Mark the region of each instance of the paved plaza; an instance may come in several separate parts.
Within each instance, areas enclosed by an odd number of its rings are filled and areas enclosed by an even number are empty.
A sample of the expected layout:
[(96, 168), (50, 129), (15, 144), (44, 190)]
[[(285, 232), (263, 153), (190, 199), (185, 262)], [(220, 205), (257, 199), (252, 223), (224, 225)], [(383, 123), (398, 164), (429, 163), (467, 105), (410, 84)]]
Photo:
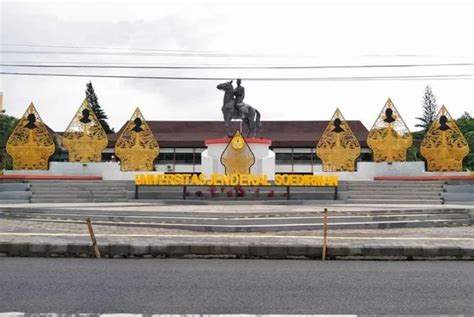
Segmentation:
[[(88, 254), (90, 239), (84, 218), (91, 217), (99, 246), (107, 254), (125, 256), (134, 255), (195, 256), (278, 257), (320, 255), (323, 230), (283, 230), (256, 232), (235, 231), (225, 232), (177, 229), (166, 225), (186, 220), (184, 225), (200, 222), (220, 222), (257, 223), (265, 221), (271, 226), (291, 226), (298, 222), (309, 222), (316, 227), (323, 219), (322, 209), (326, 208), (330, 211), (328, 215), (330, 222), (341, 217), (349, 229), (328, 229), (328, 253), (334, 257), (367, 256), (412, 256), (416, 257), (439, 256), (462, 258), (472, 258), (474, 250), (474, 228), (469, 224), (453, 224), (439, 226), (438, 220), (409, 220), (413, 227), (372, 229), (363, 227), (377, 219), (389, 218), (386, 222), (400, 223), (400, 220), (390, 220), (392, 216), (398, 218), (415, 214), (427, 217), (426, 211), (433, 210), (435, 206), (431, 206), (399, 205), (386, 206), (328, 205), (295, 204), (289, 205), (216, 204), (212, 205), (175, 203), (171, 202), (149, 203), (56, 204), (0, 205), (0, 240), (0, 254), (35, 255), (44, 256), (54, 252), (56, 246), (59, 254), (73, 255)], [(444, 214), (468, 210), (472, 211), (473, 205), (441, 206), (437, 205), (436, 209), (445, 210)], [(433, 226), (416, 227), (424, 221), (433, 221)], [(350, 229), (354, 223), (361, 228)], [(72, 245), (78, 250), (69, 252)], [(367, 251), (373, 248), (380, 251)], [(15, 252), (13, 245), (19, 247)]]

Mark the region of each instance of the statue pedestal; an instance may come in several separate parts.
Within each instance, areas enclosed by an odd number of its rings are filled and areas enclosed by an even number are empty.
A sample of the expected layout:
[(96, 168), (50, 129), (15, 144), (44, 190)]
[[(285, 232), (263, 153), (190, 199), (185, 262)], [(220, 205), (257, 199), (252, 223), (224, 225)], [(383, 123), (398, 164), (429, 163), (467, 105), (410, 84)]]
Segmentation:
[[(271, 150), (269, 148), (272, 142), (270, 139), (265, 139), (247, 138), (246, 141), (255, 157), (255, 163), (251, 168), (250, 174), (259, 175), (266, 175), (269, 180), (274, 180), (275, 172), (275, 153)], [(221, 156), (230, 140), (231, 139), (226, 138), (222, 139), (214, 139), (204, 140), (207, 148), (201, 155), (202, 162), (201, 165), (201, 172), (207, 175), (216, 174), (225, 174), (225, 168), (221, 162)]]

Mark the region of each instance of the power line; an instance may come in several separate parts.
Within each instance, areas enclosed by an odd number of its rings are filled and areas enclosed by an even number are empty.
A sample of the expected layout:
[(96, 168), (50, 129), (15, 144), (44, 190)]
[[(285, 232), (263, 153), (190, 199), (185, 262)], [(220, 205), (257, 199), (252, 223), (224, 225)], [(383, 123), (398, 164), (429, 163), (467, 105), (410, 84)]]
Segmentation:
[[(455, 80), (471, 80), (474, 75), (472, 74), (459, 74), (453, 75), (449, 74), (445, 75), (421, 75), (399, 76), (367, 76), (337, 77), (254, 77), (247, 78), (242, 77), (242, 80), (253, 81), (361, 81), (384, 80)], [(90, 74), (71, 74), (49, 73), (30, 73), (8, 72), (0, 72), (0, 74), (7, 75), (32, 76), (65, 77), (105, 78), (132, 79), (163, 80), (183, 80), (206, 81), (228, 80), (228, 78), (218, 77), (186, 77), (164, 76), (145, 76), (123, 75), (112, 75)]]
[(214, 65), (152, 65), (148, 66), (140, 65), (99, 65), (85, 64), (81, 65), (69, 64), (35, 64), (31, 63), (25, 64), (7, 64), (1, 63), (0, 66), (9, 67), (47, 68), (85, 68), (108, 69), (344, 69), (367, 68), (402, 68), (425, 67), (440, 67), (469, 66), (473, 66), (474, 63), (439, 63), (417, 64), (388, 64), (366, 65), (292, 65), (294, 66), (286, 65), (281, 66), (275, 65), (260, 66), (230, 65), (226, 66)]
[[(68, 45), (21, 44), (12, 44), (3, 43), (0, 46), (5, 47), (25, 47), (50, 48), (73, 49), (84, 49), (107, 50), (136, 51), (162, 52), (189, 53), (216, 54), (220, 54), (240, 56), (250, 56), (267, 57), (271, 56), (278, 57), (293, 57), (297, 56), (302, 57), (316, 57), (313, 55), (297, 54), (289, 53), (285, 54), (267, 53), (230, 53), (222, 51), (210, 50), (170, 49), (155, 48), (119, 47), (88, 46)], [(450, 56), (418, 54), (364, 54), (359, 56), (374, 57), (433, 57), (456, 58), (470, 58), (473, 56)]]
[(222, 53), (217, 51), (194, 50), (172, 49), (168, 49), (146, 48), (136, 48), (114, 47), (108, 47), (86, 46), (79, 46), (57, 45), (46, 45), (24, 44), (3, 44), (0, 46), (9, 47), (27, 47), (50, 48), (54, 48), (77, 49), (89, 49), (116, 50), (139, 51), (145, 51), (168, 52), (181, 52), (204, 53)]
[[(263, 54), (241, 53), (237, 54), (233, 53), (194, 52), (178, 51), (170, 51), (148, 52), (111, 52), (89, 51), (84, 52), (76, 51), (46, 51), (12, 50), (1, 50), (0, 53), (5, 54), (21, 54), (54, 55), (68, 55), (111, 56), (147, 56), (188, 57), (192, 56), (197, 57), (221, 57), (225, 58), (238, 57), (256, 57), (260, 58), (279, 57), (291, 57), (291, 55), (283, 55), (277, 56), (269, 54)], [(299, 56), (302, 57), (311, 57), (309, 56)]]
[(145, 52), (111, 52), (89, 51), (85, 52), (73, 51), (42, 51), (20, 50), (1, 50), (0, 53), (7, 54), (19, 54), (62, 55), (88, 55), (101, 56), (99, 55), (108, 56), (162, 56), (187, 57), (191, 56), (200, 57), (273, 57), (269, 54), (255, 54), (249, 53), (234, 54), (232, 53), (206, 52), (176, 51), (167, 51)]

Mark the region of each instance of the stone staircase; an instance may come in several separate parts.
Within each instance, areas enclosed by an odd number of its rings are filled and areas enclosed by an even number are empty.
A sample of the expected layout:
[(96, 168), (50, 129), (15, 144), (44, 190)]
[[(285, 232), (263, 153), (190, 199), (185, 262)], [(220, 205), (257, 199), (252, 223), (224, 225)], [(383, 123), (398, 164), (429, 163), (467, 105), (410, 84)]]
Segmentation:
[(362, 204), (368, 204), (372, 203), (377, 204), (443, 204), (442, 194), (444, 181), (348, 181), (346, 182), (341, 182), (339, 188), (339, 199), (343, 200), (347, 203)]
[(29, 203), (31, 196), (30, 188), (30, 184), (22, 182), (11, 182), (5, 183), (1, 182), (0, 185), (0, 204), (23, 203)]
[(86, 202), (122, 202), (127, 201), (127, 182), (121, 181), (30, 181), (31, 201), (33, 203), (55, 203)]

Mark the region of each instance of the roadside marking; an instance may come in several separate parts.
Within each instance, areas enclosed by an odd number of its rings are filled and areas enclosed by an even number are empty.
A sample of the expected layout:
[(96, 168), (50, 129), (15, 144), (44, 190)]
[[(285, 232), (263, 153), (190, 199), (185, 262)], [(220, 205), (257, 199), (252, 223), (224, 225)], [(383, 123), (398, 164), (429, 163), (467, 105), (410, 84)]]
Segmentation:
[[(322, 236), (309, 236), (287, 235), (247, 235), (237, 234), (233, 235), (229, 234), (222, 234), (214, 235), (204, 234), (190, 235), (168, 234), (94, 234), (98, 237), (144, 237), (177, 238), (275, 238), (298, 239), (322, 239)], [(367, 237), (345, 236), (328, 236), (328, 239), (341, 240), (431, 240), (454, 241), (474, 241), (474, 238), (458, 237)], [(88, 237), (89, 235), (85, 233), (84, 234), (78, 233), (43, 233), (25, 232), (21, 233), (15, 232), (0, 232), (0, 236), (45, 236), (62, 237), (60, 236), (69, 237)]]

